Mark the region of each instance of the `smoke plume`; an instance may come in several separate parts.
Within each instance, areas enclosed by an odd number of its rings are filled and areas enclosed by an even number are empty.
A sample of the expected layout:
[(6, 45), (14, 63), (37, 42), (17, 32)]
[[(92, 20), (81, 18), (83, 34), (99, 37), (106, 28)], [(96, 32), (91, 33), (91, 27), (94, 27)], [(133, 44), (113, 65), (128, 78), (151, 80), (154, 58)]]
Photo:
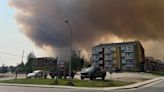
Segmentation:
[(164, 56), (164, 50), (162, 50), (164, 39), (163, 35), (164, 33), (164, 25), (163, 27), (164, 21), (164, 0), (10, 0), (9, 4), (16, 9), (16, 20), (23, 33), (27, 36), (39, 47), (44, 48), (46, 45), (52, 48), (56, 55), (63, 57), (67, 56), (69, 51), (70, 36), (70, 32), (68, 25), (64, 21), (66, 18), (72, 26), (73, 36), (73, 45), (75, 49), (80, 49), (84, 52), (90, 53), (91, 47), (99, 43), (112, 42), (119, 41), (140, 40), (144, 47), (147, 55), (149, 55), (160, 58), (160, 59), (164, 59), (163, 54)]

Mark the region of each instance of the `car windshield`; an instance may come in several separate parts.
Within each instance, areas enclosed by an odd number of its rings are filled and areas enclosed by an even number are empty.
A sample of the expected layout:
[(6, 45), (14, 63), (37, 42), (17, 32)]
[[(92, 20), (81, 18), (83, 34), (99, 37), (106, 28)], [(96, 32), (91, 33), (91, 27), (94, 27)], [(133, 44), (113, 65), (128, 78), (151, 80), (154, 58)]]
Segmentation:
[(41, 70), (35, 70), (37, 71), (33, 71), (33, 73), (38, 73), (43, 71)]
[(83, 71), (92, 71), (96, 68), (94, 66), (90, 66), (92, 67), (88, 67), (81, 70)]

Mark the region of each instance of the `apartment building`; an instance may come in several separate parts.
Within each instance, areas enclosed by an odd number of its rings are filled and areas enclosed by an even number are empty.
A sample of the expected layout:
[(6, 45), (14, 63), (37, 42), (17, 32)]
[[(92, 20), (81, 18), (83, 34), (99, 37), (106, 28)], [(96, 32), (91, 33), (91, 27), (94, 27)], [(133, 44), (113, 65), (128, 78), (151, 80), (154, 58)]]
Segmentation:
[(142, 70), (142, 65), (143, 67), (145, 66), (141, 64), (143, 64), (145, 56), (144, 53), (144, 49), (139, 41), (135, 41), (131, 42), (127, 42), (117, 43), (101, 44), (96, 46), (92, 48), (92, 60), (94, 65), (101, 68), (101, 70), (105, 70), (109, 71), (110, 69), (117, 68), (126, 71), (137, 71)]

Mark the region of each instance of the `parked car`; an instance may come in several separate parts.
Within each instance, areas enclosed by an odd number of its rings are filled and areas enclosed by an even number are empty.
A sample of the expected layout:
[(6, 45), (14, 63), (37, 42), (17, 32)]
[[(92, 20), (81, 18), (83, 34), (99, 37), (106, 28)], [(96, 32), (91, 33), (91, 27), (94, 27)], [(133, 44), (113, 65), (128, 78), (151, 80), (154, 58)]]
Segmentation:
[(36, 70), (31, 73), (27, 74), (27, 78), (43, 78), (41, 77), (47, 78), (47, 73), (45, 71), (41, 70)]
[(93, 80), (97, 78), (97, 77), (101, 77), (102, 79), (103, 80), (104, 80), (106, 75), (106, 71), (102, 71), (98, 68), (92, 65), (93, 66), (91, 66), (87, 68), (86, 67), (81, 70), (81, 80), (83, 80), (85, 78), (90, 78), (90, 80)]

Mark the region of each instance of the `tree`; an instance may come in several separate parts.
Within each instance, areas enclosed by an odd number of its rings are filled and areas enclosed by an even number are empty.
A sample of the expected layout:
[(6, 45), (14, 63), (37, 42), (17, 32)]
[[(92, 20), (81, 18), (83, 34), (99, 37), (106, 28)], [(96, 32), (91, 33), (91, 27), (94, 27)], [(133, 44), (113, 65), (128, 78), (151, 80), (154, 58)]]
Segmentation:
[(72, 53), (72, 57), (71, 66), (72, 70), (81, 70), (81, 69), (85, 63), (86, 62), (84, 58), (82, 58), (78, 55), (77, 54), (74, 50)]
[(36, 57), (33, 52), (30, 52), (27, 57), (27, 64), (26, 62), (27, 73), (32, 72), (33, 71), (33, 67), (36, 59)]
[(13, 66), (9, 66), (9, 72), (14, 73), (15, 71), (15, 67)]
[(21, 73), (25, 73), (27, 70), (27, 68), (23, 62), (17, 65), (17, 72)]
[(82, 67), (90, 67), (91, 66), (91, 62), (89, 62), (86, 60), (85, 59)]
[(0, 69), (0, 73), (7, 73), (8, 71), (8, 67), (3, 64), (1, 68)]

